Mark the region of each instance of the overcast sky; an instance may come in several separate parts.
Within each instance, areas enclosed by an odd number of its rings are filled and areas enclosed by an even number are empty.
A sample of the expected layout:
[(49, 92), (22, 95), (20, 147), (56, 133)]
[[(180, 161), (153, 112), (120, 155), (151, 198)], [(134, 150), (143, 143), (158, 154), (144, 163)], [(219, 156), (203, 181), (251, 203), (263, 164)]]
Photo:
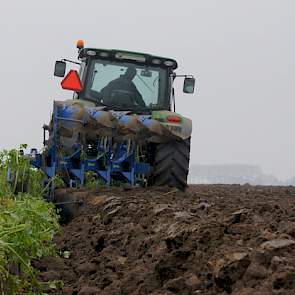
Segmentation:
[(193, 119), (192, 152), (191, 162), (203, 164), (240, 163), (260, 165), (267, 173), (272, 173), (282, 178), (295, 176), (295, 101), (295, 0), (197, 0), (175, 1), (170, 0), (78, 1), (68, 0), (32, 1), (9, 1), (1, 0), (0, 17), (0, 49), (1, 59), (0, 74), (1, 98), (0, 135), (0, 148), (16, 147), (21, 143), (27, 143), (31, 146), (41, 147), (42, 137), (41, 126), (49, 121), (53, 100), (66, 98), (70, 96), (69, 92), (61, 90), (58, 79), (53, 77), (54, 60), (62, 58), (76, 58), (75, 41), (80, 38), (85, 39), (88, 46), (102, 48), (116, 48), (145, 52), (177, 59), (179, 64), (178, 73), (196, 75), (198, 85), (196, 95), (186, 95), (177, 87), (177, 112)]

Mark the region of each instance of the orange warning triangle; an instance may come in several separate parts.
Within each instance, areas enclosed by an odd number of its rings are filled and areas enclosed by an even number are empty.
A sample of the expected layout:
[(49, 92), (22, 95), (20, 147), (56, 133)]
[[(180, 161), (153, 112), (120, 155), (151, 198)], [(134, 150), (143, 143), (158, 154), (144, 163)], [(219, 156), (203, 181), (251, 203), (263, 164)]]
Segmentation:
[(78, 73), (76, 70), (70, 70), (68, 74), (66, 76), (62, 81), (61, 83), (61, 87), (64, 89), (71, 90), (78, 92), (82, 91), (83, 90), (83, 86)]

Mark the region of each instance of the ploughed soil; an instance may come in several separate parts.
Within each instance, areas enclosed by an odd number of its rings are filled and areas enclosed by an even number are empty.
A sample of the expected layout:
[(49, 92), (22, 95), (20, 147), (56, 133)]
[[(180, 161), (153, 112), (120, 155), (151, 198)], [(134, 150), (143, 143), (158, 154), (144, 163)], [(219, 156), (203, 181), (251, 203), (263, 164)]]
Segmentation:
[(61, 280), (65, 283), (62, 290), (48, 290), (49, 294), (109, 294), (151, 294), (155, 295), (174, 294), (232, 294), (239, 295), (266, 294), (295, 294), (295, 187), (255, 187), (248, 185), (191, 185), (184, 194), (173, 189), (153, 188), (139, 188), (129, 189), (125, 188), (99, 189), (95, 191), (72, 191), (66, 190), (58, 192), (59, 200), (66, 201), (70, 198), (84, 203), (76, 203), (71, 206), (76, 210), (74, 218), (63, 226), (63, 234), (55, 238), (57, 247), (61, 252), (61, 257), (46, 259), (37, 263), (42, 280)]

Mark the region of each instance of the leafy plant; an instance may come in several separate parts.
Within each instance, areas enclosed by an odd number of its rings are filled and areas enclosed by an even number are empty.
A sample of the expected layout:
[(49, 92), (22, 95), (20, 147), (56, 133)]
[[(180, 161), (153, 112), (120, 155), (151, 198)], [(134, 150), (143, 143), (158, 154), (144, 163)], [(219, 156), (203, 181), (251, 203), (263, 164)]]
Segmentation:
[(86, 188), (90, 190), (93, 189), (97, 189), (103, 186), (104, 186), (104, 182), (90, 171), (88, 171), (85, 176)]
[[(42, 294), (43, 283), (37, 281), (37, 272), (32, 265), (32, 261), (48, 255), (55, 255), (54, 245), (52, 241), (55, 234), (59, 232), (58, 217), (53, 204), (45, 202), (42, 196), (43, 188), (42, 182), (44, 175), (38, 170), (32, 168), (28, 158), (22, 155), (21, 151), (18, 150), (0, 151), (0, 294)], [(27, 146), (21, 145), (20, 150)]]

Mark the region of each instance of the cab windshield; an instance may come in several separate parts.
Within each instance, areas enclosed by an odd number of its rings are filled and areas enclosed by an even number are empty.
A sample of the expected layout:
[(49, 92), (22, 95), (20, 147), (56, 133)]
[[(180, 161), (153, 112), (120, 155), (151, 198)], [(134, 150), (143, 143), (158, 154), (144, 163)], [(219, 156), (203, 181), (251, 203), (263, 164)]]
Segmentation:
[(165, 109), (169, 104), (167, 89), (167, 78), (168, 72), (165, 68), (113, 61), (97, 60), (93, 60), (90, 65), (90, 69), (86, 78), (85, 91), (84, 95), (86, 99), (94, 100), (99, 105), (103, 105), (111, 107), (115, 109), (126, 110)]

